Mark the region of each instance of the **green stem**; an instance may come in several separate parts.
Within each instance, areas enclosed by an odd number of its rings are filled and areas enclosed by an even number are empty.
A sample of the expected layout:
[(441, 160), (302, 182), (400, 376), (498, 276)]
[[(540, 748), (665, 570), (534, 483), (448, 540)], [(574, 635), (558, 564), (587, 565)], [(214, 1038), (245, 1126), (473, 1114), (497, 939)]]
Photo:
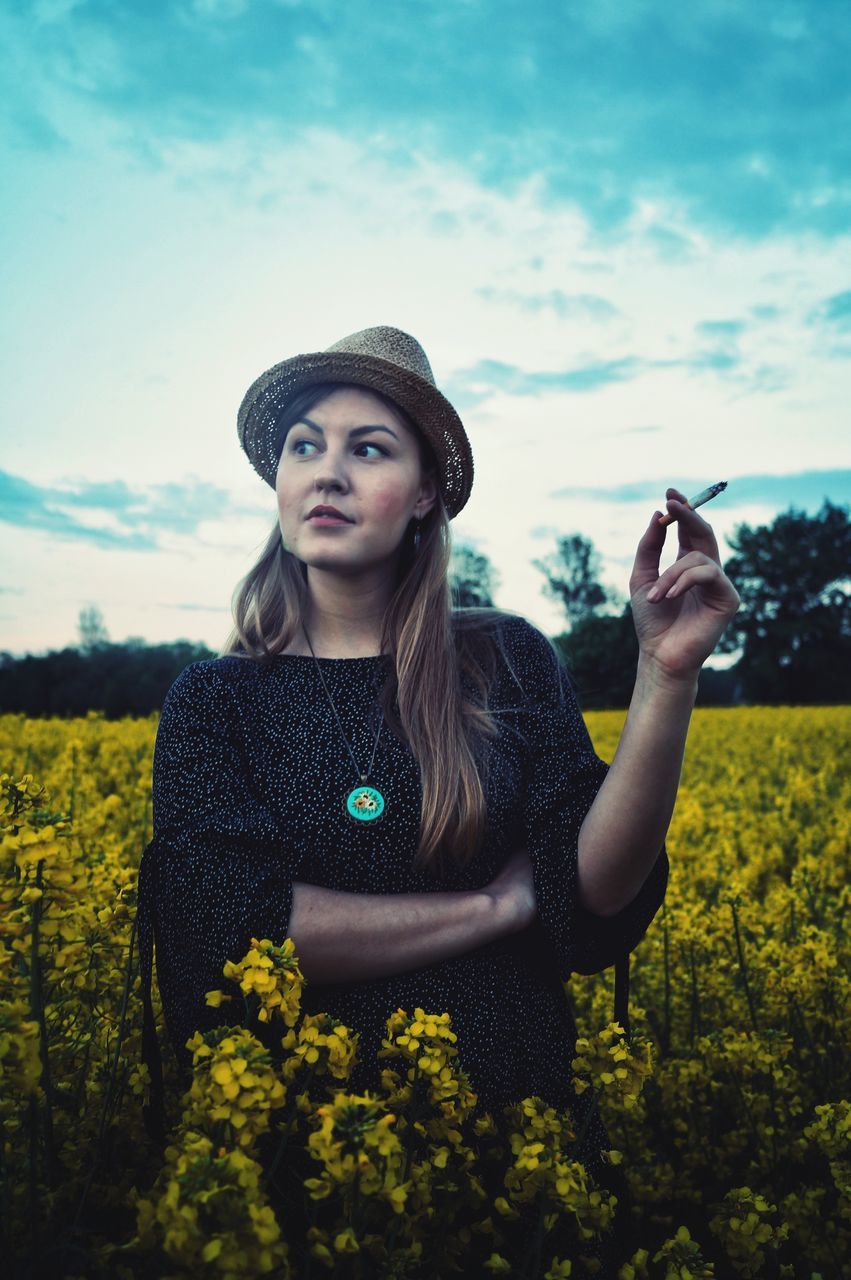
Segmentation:
[(690, 1036), (690, 1046), (693, 1047), (695, 1035), (700, 1037), (701, 1033), (700, 1010), (700, 1005), (694, 954), (694, 943), (693, 940), (690, 944), (690, 964), (692, 983), (692, 1006)]
[(739, 965), (747, 1000), (752, 1028), (758, 1033), (758, 1025), (752, 996), (748, 979), (747, 966), (745, 960), (740, 934), (738, 918), (735, 903), (730, 902), (733, 918), (736, 947)]
[[(698, 1147), (706, 1140), (700, 1106), (695, 1103), (690, 1101), (688, 1105), (688, 1112), (694, 1126), (696, 1140)], [(710, 1138), (714, 1136), (712, 1131), (713, 1127), (712, 1123), (713, 1117), (710, 1112)]]
[(118, 1067), (121, 1045), (123, 1041), (127, 1010), (133, 975), (133, 955), (136, 932), (136, 921), (134, 917), (128, 948), (128, 956), (124, 977), (124, 984), (120, 1012), (118, 1038), (111, 1065), (110, 1076), (101, 1109), (94, 1156), (85, 1180), (74, 1216), (72, 1230), (76, 1229), (82, 1214), (95, 1174), (104, 1151), (106, 1130), (108, 1121), (111, 1116), (110, 1104)]
[(533, 1237), (525, 1253), (522, 1264), (522, 1269), (519, 1274), (523, 1280), (530, 1276), (528, 1269), (530, 1261), (532, 1265), (531, 1280), (536, 1280), (540, 1273), (540, 1261), (543, 1244), (543, 1229), (546, 1210), (548, 1204), (546, 1190), (542, 1188), (539, 1195), (539, 1211)]
[[(30, 995), (31, 1017), (39, 1023), (40, 1054), (42, 1070), (41, 1079), (45, 1100), (45, 1173), (48, 1186), (55, 1187), (55, 1153), (51, 1101), (52, 1091), (47, 1032), (44, 1010), (41, 967), (39, 951), (39, 927), (43, 898), (39, 898), (32, 905), (31, 917), (32, 925), (30, 960)], [(43, 888), (43, 861), (38, 861), (35, 884), (37, 888)]]
[(72, 746), (72, 766), (71, 785), (68, 816), (70, 821), (73, 821), (74, 817), (76, 794), (77, 750), (76, 746)]
[[(79, 1115), (82, 1107), (86, 1082), (88, 1078), (88, 1068), (91, 1055), (91, 1048), (93, 1041), (93, 1037), (89, 1035), (83, 1047), (83, 1059), (78, 1074), (78, 1078), (74, 1088), (74, 1103), (76, 1114)], [(70, 1047), (69, 1056), (76, 1058), (76, 1051), (79, 1041), (75, 1041)]]
[[(305, 1263), (303, 1280), (310, 1280), (314, 1257), (311, 1251), (310, 1245), (307, 1241), (307, 1233), (304, 1240), (306, 1240)], [(311, 1199), (308, 1215), (307, 1232), (314, 1226), (315, 1226), (318, 1213), (317, 1202)]]
[(31, 1096), (29, 1100), (29, 1189), (31, 1240), (31, 1261), (34, 1265), (39, 1255), (40, 1231), (40, 1208), (38, 1186), (38, 1109), (36, 1099)]
[[(352, 1193), (350, 1198), (347, 1197), (349, 1209), (348, 1224), (352, 1230), (356, 1240), (359, 1240), (360, 1232), (360, 1217), (359, 1172), (352, 1184)], [(352, 1262), (357, 1278), (361, 1272), (359, 1253)]]
[(754, 1147), (758, 1148), (760, 1139), (755, 1121), (749, 1104), (739, 1081), (734, 1071), (729, 1071), (721, 1069), (720, 1074), (722, 1079), (726, 1079), (732, 1083), (738, 1095), (749, 1125), (754, 1142)]
[(813, 890), (811, 883), (808, 877), (802, 873), (801, 880), (805, 888), (814, 923), (820, 928), (824, 927), (822, 914), (818, 906), (816, 895)]
[(662, 1048), (663, 1056), (667, 1056), (670, 1048), (671, 1020), (671, 989), (669, 947), (669, 935), (666, 906), (663, 901), (662, 908), (663, 943), (664, 979), (664, 1023), (662, 1039)]
[[(267, 1174), (268, 1179), (271, 1182), (284, 1154), (288, 1144), (291, 1122), (297, 1111), (297, 1101), (295, 1097), (287, 1108), (281, 1127), (281, 1136), (277, 1150)], [(316, 1066), (310, 1065), (298, 1092), (303, 1092), (309, 1087), (315, 1074)]]
[(542, 1194), (538, 1220), (535, 1237), (532, 1277), (536, 1280), (540, 1273), (541, 1259), (544, 1237), (544, 1221), (548, 1204), (546, 1193)]
[(0, 1141), (0, 1195), (3, 1199), (0, 1203), (0, 1252), (0, 1256), (11, 1256), (11, 1248), (6, 1231), (6, 1223), (11, 1221), (11, 1191), (12, 1181), (10, 1176), (8, 1176), (5, 1158), (5, 1144)]
[(106, 1128), (112, 1113), (110, 1107), (117, 1074), (121, 1047), (123, 1041), (129, 997), (133, 976), (133, 955), (136, 931), (136, 919), (134, 918), (128, 949), (128, 956), (125, 968), (123, 990), (119, 1016), (119, 1025), (117, 1041), (112, 1060), (109, 1080), (107, 1088), (105, 1102), (102, 1108), (98, 1136), (98, 1146), (102, 1149)]
[[(402, 1180), (402, 1184), (407, 1181), (414, 1155), (414, 1148), (416, 1144), (416, 1131), (413, 1123), (416, 1118), (416, 1105), (420, 1100), (422, 1092), (421, 1073), (417, 1066), (411, 1094), (410, 1114), (405, 1132), (405, 1163)], [(399, 1232), (403, 1215), (395, 1215), (386, 1243), (387, 1259), (390, 1260)], [(409, 1141), (408, 1134), (415, 1136)]]
[(596, 1103), (602, 1091), (598, 1091), (594, 1086), (591, 1086), (591, 1096), (585, 1116), (580, 1130), (575, 1140), (574, 1145), (577, 1155), (580, 1151), (584, 1137), (596, 1110)]
[(142, 835), (143, 846), (146, 846), (149, 842), (148, 830), (149, 831), (152, 796), (150, 787), (146, 793), (143, 812)]

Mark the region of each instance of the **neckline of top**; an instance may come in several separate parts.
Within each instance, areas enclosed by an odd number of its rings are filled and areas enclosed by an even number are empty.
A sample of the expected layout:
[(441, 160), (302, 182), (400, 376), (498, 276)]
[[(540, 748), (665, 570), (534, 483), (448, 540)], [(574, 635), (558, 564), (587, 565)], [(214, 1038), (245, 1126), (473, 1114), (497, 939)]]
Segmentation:
[[(377, 655), (355, 656), (349, 656), (337, 658), (315, 656), (315, 660), (319, 662), (344, 663), (347, 662), (373, 662), (383, 659), (388, 659), (390, 655), (381, 653)], [(310, 661), (314, 661), (314, 655), (292, 654), (280, 653), (276, 655), (279, 658), (292, 658)]]

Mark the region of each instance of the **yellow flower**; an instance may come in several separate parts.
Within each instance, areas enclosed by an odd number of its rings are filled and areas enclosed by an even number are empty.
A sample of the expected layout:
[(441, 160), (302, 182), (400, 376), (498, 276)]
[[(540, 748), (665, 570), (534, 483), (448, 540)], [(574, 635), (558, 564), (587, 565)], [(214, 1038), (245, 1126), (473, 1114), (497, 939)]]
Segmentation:
[(709, 1224), (714, 1235), (722, 1241), (728, 1255), (734, 1263), (739, 1274), (748, 1277), (757, 1277), (764, 1274), (767, 1252), (776, 1250), (788, 1237), (791, 1229), (788, 1223), (774, 1223), (771, 1218), (777, 1214), (777, 1207), (760, 1194), (752, 1192), (749, 1187), (738, 1187), (728, 1192)]
[(483, 1264), (485, 1269), (497, 1274), (510, 1274), (513, 1269), (508, 1261), (498, 1253), (493, 1252), (488, 1260)]
[(239, 963), (226, 962), (223, 968), (223, 975), (237, 983), (245, 996), (253, 996), (257, 1003), (257, 1017), (262, 1022), (267, 1022), (279, 1017), (288, 1027), (294, 1027), (300, 1013), (303, 976), (295, 956), (293, 939), (287, 937), (281, 946), (277, 946), (268, 939), (259, 940), (252, 937), (250, 949)]
[[(613, 1022), (604, 1036), (585, 1035), (575, 1049), (576, 1092), (594, 1090), (614, 1148), (600, 1158), (622, 1166), (641, 1216), (658, 1223), (673, 1203), (710, 1231), (716, 1270), (750, 1279), (831, 1273), (848, 1250), (851, 1184), (845, 1063), (851, 1050), (848, 851), (851, 846), (851, 716), (845, 707), (697, 708), (668, 842), (673, 862), (666, 901), (641, 943), (631, 991), (632, 1046)], [(33, 771), (0, 777), (0, 1111), (9, 1170), (27, 1169), (33, 1129), (40, 1150), (51, 1122), (54, 1151), (71, 1193), (86, 1168), (90, 1120), (111, 1113), (126, 1159), (97, 1170), (88, 1195), (105, 1211), (135, 1206), (140, 1247), (157, 1251), (147, 1270), (221, 1278), (289, 1274), (282, 1241), (290, 1223), (276, 1220), (254, 1157), (286, 1135), (287, 1155), (321, 1124), (316, 1103), (345, 1082), (355, 1034), (338, 1035), (334, 1018), (300, 1020), (300, 985), (258, 938), (206, 1007), (242, 1006), (271, 1026), (274, 1050), (284, 1041), (284, 1063), (258, 1061), (235, 1027), (197, 1051), (197, 1089), (184, 1100), (195, 1136), (178, 1120), (159, 1182), (133, 1200), (131, 1183), (148, 1157), (140, 1107), (151, 1091), (141, 1049), (140, 982), (130, 958), (141, 832), (150, 826), (150, 762), (157, 720), (112, 722), (96, 715), (69, 721), (0, 717), (0, 742), (7, 758)], [(354, 1269), (402, 1277), (439, 1271), (432, 1251), (440, 1246), (444, 1274), (485, 1274), (487, 1256), (509, 1257), (520, 1206), (532, 1215), (546, 1196), (545, 1231), (567, 1224), (578, 1250), (543, 1247), (541, 1271), (557, 1271), (602, 1229), (609, 1203), (574, 1160), (577, 1118), (528, 1098), (507, 1127), (474, 1113), (475, 1095), (460, 1068), (448, 1016), (408, 1006), (389, 1027), (378, 1112), (397, 1117), (374, 1137), (334, 1147), (312, 1169), (323, 1236), (308, 1241), (315, 1272)], [(712, 1275), (698, 1241), (673, 1229), (654, 1262), (643, 1249), (620, 1261), (619, 1280)], [(579, 1026), (607, 1027), (613, 995), (611, 970), (569, 981)], [(602, 758), (612, 759), (622, 727), (622, 711), (587, 716)], [(93, 1248), (102, 1273), (133, 1280), (122, 1253), (104, 1239)], [(485, 1163), (498, 1174), (499, 1207), (476, 1192)], [(350, 1260), (334, 1249), (334, 1237), (351, 1226), (361, 1253)], [(269, 1104), (264, 1084), (283, 1086), (297, 1064), (285, 1110)], [(12, 1236), (26, 1239), (26, 1196), (12, 1203)], [(52, 1081), (48, 1097), (40, 1091), (42, 1026)], [(173, 1060), (164, 1061), (167, 1092), (177, 1087)], [(152, 994), (161, 1037), (164, 1014), (155, 982)], [(769, 1174), (783, 1163), (782, 1190)], [(395, 1138), (402, 1152), (379, 1149)], [(48, 1194), (52, 1220), (62, 1211)]]
[(290, 1029), (281, 1040), (282, 1046), (290, 1055), (283, 1064), (282, 1072), (285, 1080), (290, 1084), (305, 1064), (311, 1067), (315, 1075), (327, 1074), (339, 1080), (347, 1080), (357, 1056), (359, 1033), (352, 1034), (348, 1028), (326, 1013), (321, 1014), (304, 1016), (297, 1030)]
[(332, 1101), (317, 1108), (318, 1128), (308, 1137), (308, 1148), (312, 1156), (324, 1166), (319, 1178), (305, 1180), (305, 1186), (313, 1199), (326, 1199), (334, 1187), (346, 1188), (356, 1186), (361, 1195), (374, 1196), (388, 1202), (396, 1212), (408, 1187), (402, 1182), (404, 1154), (399, 1137), (395, 1131), (396, 1115), (385, 1111), (380, 1100), (369, 1094), (357, 1095), (337, 1091)]
[(356, 1253), (361, 1250), (352, 1227), (349, 1227), (336, 1235), (334, 1239), (334, 1248), (339, 1253)]
[(1, 1000), (0, 1005), (0, 1080), (4, 1093), (19, 1098), (39, 1098), (43, 1093), (40, 1083), (42, 1068), (40, 1052), (40, 1036), (39, 1023), (28, 1018), (29, 1004), (23, 1000)]
[(209, 1006), (216, 1008), (220, 1007), (223, 1003), (232, 1000), (232, 996), (220, 990), (212, 990), (205, 993), (205, 1003)]
[(306, 1234), (310, 1253), (327, 1267), (332, 1270), (335, 1264), (333, 1255), (329, 1247), (329, 1237), (321, 1228), (311, 1227)]
[[(636, 1035), (632, 1049), (627, 1042), (622, 1027), (617, 1023), (612, 1023), (591, 1038), (578, 1038), (576, 1042), (576, 1056), (572, 1061), (573, 1071), (587, 1073), (593, 1082), (601, 1084), (605, 1093), (614, 1098), (626, 1109), (632, 1109), (636, 1104), (646, 1081), (652, 1074), (652, 1044)], [(578, 1094), (589, 1088), (589, 1081), (575, 1075), (573, 1085)]]
[(223, 1123), (240, 1146), (249, 1147), (269, 1126), (271, 1112), (283, 1106), (286, 1099), (286, 1086), (277, 1074), (270, 1053), (250, 1032), (243, 1028), (219, 1027), (203, 1033), (197, 1031), (187, 1044), (193, 1053), (193, 1080), (188, 1094), (184, 1120), (193, 1127), (207, 1129)]
[(137, 1201), (137, 1242), (146, 1248), (157, 1245), (182, 1269), (193, 1275), (214, 1264), (214, 1270), (225, 1276), (266, 1274), (276, 1268), (279, 1274), (288, 1275), (287, 1247), (270, 1206), (264, 1200), (260, 1166), (242, 1152), (215, 1147), (209, 1138), (191, 1130), (181, 1130), (166, 1150), (166, 1163), (150, 1193)]
[(633, 1255), (631, 1259), (620, 1267), (617, 1274), (617, 1280), (647, 1280), (648, 1275), (647, 1264), (649, 1254), (647, 1250), (639, 1248)]
[(680, 1277), (684, 1280), (711, 1280), (714, 1276), (714, 1267), (712, 1263), (707, 1263), (703, 1257), (699, 1245), (692, 1238), (687, 1228), (681, 1224), (673, 1237), (666, 1240), (661, 1248), (651, 1259), (655, 1262), (666, 1262), (667, 1274)]
[(408, 1064), (406, 1075), (407, 1083), (413, 1086), (418, 1079), (427, 1080), (429, 1101), (436, 1106), (451, 1104), (457, 1119), (461, 1121), (471, 1113), (476, 1103), (476, 1094), (471, 1090), (467, 1075), (451, 1063), (458, 1053), (454, 1046), (457, 1037), (451, 1029), (449, 1013), (439, 1015), (429, 1014), (417, 1006), (412, 1016), (400, 1008), (387, 1019), (387, 1036), (377, 1054), (378, 1058), (399, 1057)]

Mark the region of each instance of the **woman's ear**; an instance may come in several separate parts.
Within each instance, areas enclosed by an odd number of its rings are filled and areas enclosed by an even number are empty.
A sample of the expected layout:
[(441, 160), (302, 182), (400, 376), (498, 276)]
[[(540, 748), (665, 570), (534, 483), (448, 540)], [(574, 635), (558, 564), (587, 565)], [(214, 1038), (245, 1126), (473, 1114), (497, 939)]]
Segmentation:
[(423, 519), (434, 506), (437, 500), (437, 485), (436, 476), (434, 470), (430, 470), (424, 474), (420, 487), (419, 494), (414, 514), (419, 519)]

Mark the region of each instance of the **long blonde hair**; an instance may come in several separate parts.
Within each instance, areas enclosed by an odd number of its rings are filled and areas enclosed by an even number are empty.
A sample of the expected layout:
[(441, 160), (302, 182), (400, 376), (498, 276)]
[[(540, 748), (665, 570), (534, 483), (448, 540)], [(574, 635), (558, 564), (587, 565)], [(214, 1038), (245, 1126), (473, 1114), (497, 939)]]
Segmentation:
[[(407, 742), (420, 768), (422, 795), (420, 838), (413, 866), (442, 873), (446, 856), (464, 867), (480, 850), (486, 829), (487, 741), (500, 732), (488, 707), (488, 690), (497, 670), (498, 652), (506, 658), (500, 635), (500, 622), (516, 615), (493, 607), (453, 608), (449, 578), (452, 542), (447, 513), (439, 488), (437, 500), (420, 524), (421, 544), (415, 552), (412, 521), (400, 547), (398, 580), (382, 620), (381, 652), (392, 656), (391, 671), (380, 696), (387, 723), (400, 739)], [(234, 626), (219, 655), (239, 654), (267, 665), (299, 634), (308, 610), (307, 566), (285, 548), (277, 521), (257, 562), (237, 585), (232, 603)], [(343, 383), (326, 383), (308, 388), (289, 402), (278, 424), (278, 457), (289, 426)], [(394, 400), (368, 388), (402, 418), (417, 439), (424, 473), (436, 468), (432, 451), (412, 419)], [(462, 685), (465, 680), (475, 687), (469, 698)]]

